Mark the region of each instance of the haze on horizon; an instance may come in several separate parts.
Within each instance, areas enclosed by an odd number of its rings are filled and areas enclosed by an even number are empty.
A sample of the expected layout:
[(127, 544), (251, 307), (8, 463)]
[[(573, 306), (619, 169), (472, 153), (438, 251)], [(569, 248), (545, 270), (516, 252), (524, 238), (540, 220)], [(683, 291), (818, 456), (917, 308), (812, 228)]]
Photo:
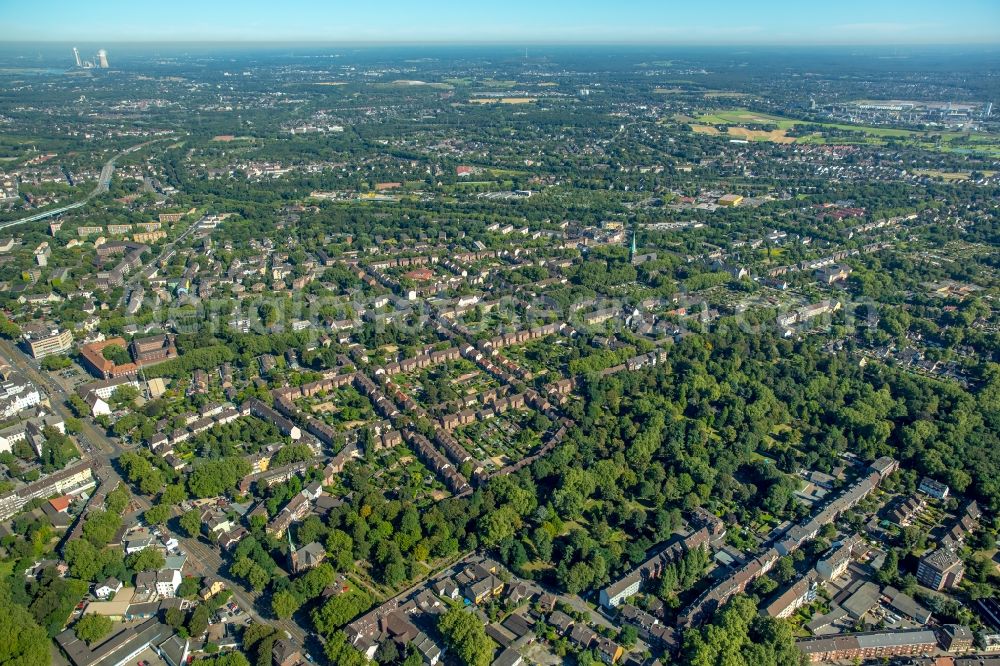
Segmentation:
[(955, 0), (946, 6), (927, 0), (845, 0), (835, 5), (815, 5), (787, 0), (752, 2), (718, 0), (710, 4), (656, 0), (623, 0), (615, 3), (599, 0), (509, 0), (503, 4), (447, 0), (418, 3), (406, 0), (382, 0), (375, 11), (370, 4), (290, 0), (280, 3), (258, 0), (207, 2), (177, 0), (169, 6), (113, 0), (91, 3), (39, 0), (35, 2), (4, 3), (0, 10), (0, 42), (58, 41), (285, 41), (409, 43), (444, 42), (599, 43), (853, 45), (933, 44), (1000, 44), (1000, 4), (994, 0)]

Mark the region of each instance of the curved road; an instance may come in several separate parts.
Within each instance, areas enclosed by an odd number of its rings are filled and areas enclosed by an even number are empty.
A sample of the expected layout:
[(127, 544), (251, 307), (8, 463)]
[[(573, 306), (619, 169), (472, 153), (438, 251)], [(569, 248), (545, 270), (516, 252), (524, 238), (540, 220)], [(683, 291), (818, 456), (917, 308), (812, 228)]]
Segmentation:
[(128, 154), (156, 142), (164, 140), (169, 137), (163, 137), (129, 147), (114, 156), (104, 164), (97, 185), (83, 200), (54, 209), (35, 214), (16, 220), (0, 223), (0, 229), (3, 229), (43, 219), (69, 211), (83, 206), (93, 198), (108, 191), (111, 178), (113, 174), (115, 161), (123, 155)]

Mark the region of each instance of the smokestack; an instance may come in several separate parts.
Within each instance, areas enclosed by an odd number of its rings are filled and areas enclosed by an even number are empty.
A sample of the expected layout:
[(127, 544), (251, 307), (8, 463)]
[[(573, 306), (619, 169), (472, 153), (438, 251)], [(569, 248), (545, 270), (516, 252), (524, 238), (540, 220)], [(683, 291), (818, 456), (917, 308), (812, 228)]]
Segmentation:
[(82, 64), (78, 49), (75, 46), (73, 49), (74, 58), (75, 58), (76, 67), (81, 68)]

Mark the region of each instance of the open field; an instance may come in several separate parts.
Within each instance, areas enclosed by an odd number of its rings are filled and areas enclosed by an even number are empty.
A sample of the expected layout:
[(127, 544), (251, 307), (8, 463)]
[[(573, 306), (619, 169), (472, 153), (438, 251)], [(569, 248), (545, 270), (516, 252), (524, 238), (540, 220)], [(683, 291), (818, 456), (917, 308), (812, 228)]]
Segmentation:
[(716, 136), (720, 136), (724, 135), (732, 138), (753, 141), (767, 141), (778, 143), (790, 144), (795, 142), (797, 138), (787, 136), (785, 129), (777, 129), (768, 131), (762, 130), (751, 130), (746, 128), (733, 126), (728, 128), (726, 133), (711, 125), (692, 125), (692, 130), (698, 133)]
[[(965, 171), (958, 172), (956, 171), (946, 171), (930, 169), (917, 169), (914, 173), (934, 178), (940, 178), (949, 182), (959, 182), (967, 180), (971, 177), (971, 172)], [(993, 171), (982, 171), (984, 177), (992, 177), (997, 172)]]
[(505, 97), (503, 98), (473, 98), (468, 101), (473, 104), (479, 104), (483, 105), (500, 103), (501, 104), (515, 105), (531, 103), (537, 101), (535, 98), (523, 97)]
[[(722, 135), (719, 126), (726, 127), (728, 136), (754, 141), (768, 141), (779, 143), (823, 144), (827, 143), (883, 145), (890, 140), (900, 141), (915, 147), (946, 152), (970, 152), (1000, 155), (1000, 136), (947, 130), (931, 130), (922, 132), (914, 130), (798, 120), (742, 109), (708, 111), (694, 119), (692, 131), (709, 135)], [(803, 136), (788, 136), (788, 132), (801, 125), (817, 127), (822, 130)], [(757, 130), (746, 128), (740, 125), (763, 125), (774, 126), (773, 130)], [(827, 136), (823, 130), (834, 132), (851, 132), (856, 136)], [(691, 122), (688, 116), (673, 118), (679, 122)]]

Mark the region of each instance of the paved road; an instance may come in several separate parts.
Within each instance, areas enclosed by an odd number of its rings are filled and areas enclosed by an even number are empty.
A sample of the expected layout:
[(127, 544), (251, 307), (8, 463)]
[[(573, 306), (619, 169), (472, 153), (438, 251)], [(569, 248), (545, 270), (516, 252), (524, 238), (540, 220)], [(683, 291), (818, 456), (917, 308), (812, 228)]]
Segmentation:
[(133, 285), (141, 279), (148, 279), (150, 275), (157, 270), (158, 263), (166, 256), (173, 251), (177, 244), (184, 240), (188, 236), (198, 228), (198, 222), (197, 220), (192, 223), (176, 238), (163, 247), (157, 257), (150, 261), (140, 270), (132, 274), (125, 283), (126, 286)]
[(164, 140), (164, 138), (149, 141), (127, 148), (114, 156), (104, 164), (97, 185), (84, 199), (78, 202), (18, 219), (0, 223), (0, 230), (54, 216), (81, 207), (95, 197), (108, 191), (114, 168), (114, 164), (118, 157), (133, 152), (153, 143)]
[(290, 634), (300, 645), (305, 641), (306, 633), (297, 623), (289, 619), (283, 620), (264, 618), (256, 610), (256, 603), (261, 596), (257, 593), (244, 589), (241, 584), (226, 577), (220, 573), (224, 566), (224, 561), (215, 547), (207, 545), (198, 539), (182, 538), (178, 540), (191, 556), (190, 560), (194, 568), (203, 575), (224, 579), (240, 607), (247, 611), (255, 621), (273, 625)]
[[(188, 563), (200, 574), (225, 579), (238, 604), (257, 621), (269, 623), (288, 633), (301, 645), (306, 642), (307, 632), (291, 619), (282, 620), (263, 618), (257, 611), (255, 605), (261, 595), (244, 589), (240, 584), (222, 575), (225, 563), (217, 549), (196, 539), (182, 538), (178, 535), (179, 541), (189, 555)], [(8, 341), (0, 338), (0, 350), (21, 373), (49, 394), (52, 410), (65, 419), (74, 416), (64, 403), (69, 396), (65, 388), (35, 366), (23, 352)], [(101, 450), (94, 455), (88, 456), (93, 462), (95, 468), (107, 468), (109, 475), (105, 480), (113, 485), (122, 480), (110, 464), (125, 450), (113, 442), (86, 417), (81, 421), (81, 432), (92, 444)], [(151, 504), (148, 499), (140, 495), (132, 494), (140, 513), (149, 508)]]
[[(52, 410), (64, 419), (75, 416), (65, 405), (69, 397), (68, 391), (58, 382), (54, 380), (41, 370), (28, 358), (24, 352), (7, 340), (0, 339), (0, 350), (7, 359), (25, 376), (48, 394)], [(88, 418), (80, 419), (82, 433), (91, 444), (99, 448), (106, 456), (105, 462), (116, 457), (121, 451), (106, 436), (104, 432), (95, 427)]]

